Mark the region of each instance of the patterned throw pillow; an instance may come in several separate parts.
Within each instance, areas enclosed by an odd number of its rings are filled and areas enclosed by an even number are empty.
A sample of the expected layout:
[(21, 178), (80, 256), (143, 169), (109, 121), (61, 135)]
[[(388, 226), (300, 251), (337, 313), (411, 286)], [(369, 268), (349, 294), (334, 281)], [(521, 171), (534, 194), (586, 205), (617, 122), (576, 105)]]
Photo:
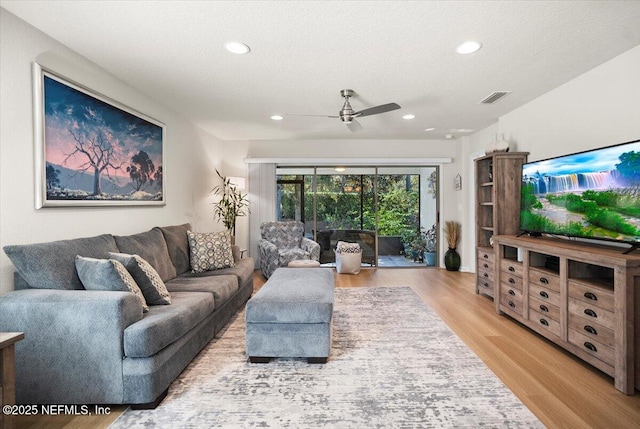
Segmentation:
[(109, 258), (121, 262), (139, 286), (145, 298), (148, 305), (166, 305), (171, 304), (171, 297), (167, 289), (158, 272), (152, 267), (150, 263), (138, 255), (132, 255), (121, 253), (117, 253), (109, 252)]
[(75, 257), (75, 264), (78, 275), (83, 285), (86, 290), (117, 291), (124, 291), (133, 293), (141, 301), (143, 308), (143, 312), (148, 312), (149, 308), (143, 295), (140, 289), (123, 264), (116, 260), (106, 259), (98, 259), (79, 256)]
[(338, 241), (337, 244), (336, 249), (336, 253), (360, 253), (361, 251), (360, 245), (357, 243), (352, 243), (340, 241)]
[(235, 266), (231, 245), (230, 236), (228, 232), (203, 233), (195, 233), (191, 231), (187, 231), (190, 251), (190, 263), (192, 273), (200, 273), (205, 271), (233, 267)]

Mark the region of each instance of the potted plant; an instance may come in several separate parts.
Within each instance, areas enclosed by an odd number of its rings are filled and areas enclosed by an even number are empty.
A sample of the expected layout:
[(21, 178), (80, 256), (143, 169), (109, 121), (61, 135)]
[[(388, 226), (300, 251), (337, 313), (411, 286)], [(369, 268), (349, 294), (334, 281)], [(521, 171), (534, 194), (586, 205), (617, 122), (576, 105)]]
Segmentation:
[(461, 224), (456, 221), (447, 221), (445, 224), (445, 234), (449, 250), (445, 253), (444, 260), (446, 269), (450, 271), (458, 271), (460, 268), (461, 260), (459, 255), (456, 250), (460, 236)]
[(229, 232), (232, 238), (232, 244), (235, 238), (236, 217), (245, 216), (249, 213), (249, 202), (246, 194), (242, 194), (235, 185), (231, 184), (230, 180), (226, 177), (222, 176), (216, 168), (217, 175), (222, 179), (222, 183), (213, 188), (211, 192), (220, 197), (219, 201), (213, 203), (214, 210), (214, 216), (218, 222), (222, 221), (225, 227)]
[(435, 266), (437, 259), (437, 241), (436, 226), (435, 224), (428, 230), (422, 230), (422, 234), (425, 240), (424, 259), (426, 265), (431, 266)]

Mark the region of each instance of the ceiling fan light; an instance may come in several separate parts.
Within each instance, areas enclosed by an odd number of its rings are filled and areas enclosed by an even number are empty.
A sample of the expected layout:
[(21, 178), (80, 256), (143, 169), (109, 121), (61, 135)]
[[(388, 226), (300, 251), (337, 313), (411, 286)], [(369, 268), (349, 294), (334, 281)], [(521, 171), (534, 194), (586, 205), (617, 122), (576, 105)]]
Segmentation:
[(274, 115), (269, 118), (275, 121), (280, 121), (284, 119), (283, 116), (279, 115)]
[(481, 48), (482, 44), (476, 41), (468, 41), (463, 43), (457, 47), (456, 52), (460, 54), (470, 54), (476, 52)]

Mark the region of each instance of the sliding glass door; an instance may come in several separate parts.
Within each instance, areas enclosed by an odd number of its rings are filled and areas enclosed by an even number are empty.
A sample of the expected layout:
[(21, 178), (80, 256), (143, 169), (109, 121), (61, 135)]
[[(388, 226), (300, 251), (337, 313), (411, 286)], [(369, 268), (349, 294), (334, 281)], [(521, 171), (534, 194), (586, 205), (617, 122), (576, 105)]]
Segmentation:
[(335, 262), (334, 250), (338, 240), (353, 242), (358, 242), (363, 250), (363, 266), (379, 266), (383, 267), (435, 265), (437, 244), (437, 167), (344, 167), (278, 167), (276, 172), (277, 178), (277, 220), (298, 220), (304, 222), (306, 235), (321, 244), (321, 263), (329, 266)]

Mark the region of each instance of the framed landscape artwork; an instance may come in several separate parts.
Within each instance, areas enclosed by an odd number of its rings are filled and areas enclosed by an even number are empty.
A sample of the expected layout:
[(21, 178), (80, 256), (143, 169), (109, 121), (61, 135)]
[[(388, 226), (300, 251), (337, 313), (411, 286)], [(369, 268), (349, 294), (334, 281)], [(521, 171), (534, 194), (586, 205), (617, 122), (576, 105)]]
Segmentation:
[(165, 125), (136, 111), (60, 76), (34, 62), (34, 87), (36, 175), (36, 207), (83, 206), (165, 205), (164, 182), (164, 147)]

